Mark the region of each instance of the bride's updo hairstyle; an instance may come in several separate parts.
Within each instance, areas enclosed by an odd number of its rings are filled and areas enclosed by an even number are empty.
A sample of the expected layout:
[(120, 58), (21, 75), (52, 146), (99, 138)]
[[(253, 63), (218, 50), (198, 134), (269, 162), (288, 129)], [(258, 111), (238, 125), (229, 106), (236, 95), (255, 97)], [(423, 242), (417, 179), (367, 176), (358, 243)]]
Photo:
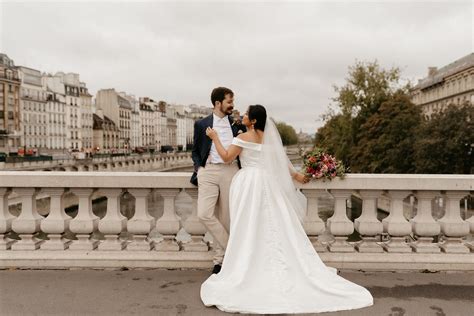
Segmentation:
[(251, 121), (255, 119), (256, 123), (254, 124), (254, 128), (259, 130), (264, 131), (267, 116), (265, 108), (261, 105), (257, 104), (258, 105), (250, 105), (248, 109), (248, 117), (250, 121)]

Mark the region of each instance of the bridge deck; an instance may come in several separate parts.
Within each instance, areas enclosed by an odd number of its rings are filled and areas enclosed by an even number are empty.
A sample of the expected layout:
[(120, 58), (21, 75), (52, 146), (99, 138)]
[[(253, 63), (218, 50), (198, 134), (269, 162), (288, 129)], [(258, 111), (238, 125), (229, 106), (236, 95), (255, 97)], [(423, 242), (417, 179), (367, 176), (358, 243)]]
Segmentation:
[[(214, 308), (207, 308), (202, 305), (199, 296), (200, 285), (209, 275), (209, 271), (199, 270), (67, 270), (46, 271), (42, 270), (1, 270), (0, 275), (0, 309), (3, 315), (130, 315), (228, 315)], [(474, 272), (450, 273), (377, 273), (341, 272), (342, 276), (368, 288), (375, 298), (375, 305), (365, 309), (317, 315), (389, 315), (393, 316), (412, 315), (471, 315), (474, 308)]]

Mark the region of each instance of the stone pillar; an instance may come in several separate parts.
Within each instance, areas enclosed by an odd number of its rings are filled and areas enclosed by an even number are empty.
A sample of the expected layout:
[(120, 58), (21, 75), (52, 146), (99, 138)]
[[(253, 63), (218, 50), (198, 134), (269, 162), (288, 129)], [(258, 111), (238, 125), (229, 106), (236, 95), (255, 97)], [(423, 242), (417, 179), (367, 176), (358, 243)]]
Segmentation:
[(438, 221), (441, 227), (441, 232), (446, 236), (446, 241), (440, 245), (442, 250), (447, 253), (469, 253), (470, 251), (468, 247), (463, 244), (462, 238), (468, 235), (470, 230), (470, 226), (469, 223), (463, 220), (460, 215), (460, 200), (465, 196), (469, 194), (469, 192), (461, 191), (447, 191), (445, 195), (446, 197), (446, 211), (444, 216), (440, 219)]
[(313, 246), (317, 252), (325, 252), (328, 250), (327, 245), (322, 244), (319, 240), (318, 236), (322, 234), (325, 230), (325, 224), (323, 220), (319, 217), (319, 199), (327, 195), (327, 192), (324, 190), (317, 190), (303, 189), (302, 192), (306, 196), (307, 200), (307, 213), (303, 221), (303, 226)]
[(40, 226), (42, 231), (48, 234), (49, 240), (46, 240), (41, 246), (41, 250), (65, 250), (69, 245), (71, 241), (62, 238), (62, 234), (69, 229), (69, 225), (71, 217), (65, 213), (63, 198), (65, 192), (65, 188), (46, 188), (41, 191), (50, 196), (50, 211), (48, 216), (42, 221)]
[(402, 252), (400, 253), (412, 252), (411, 247), (406, 242), (406, 238), (411, 232), (411, 225), (404, 216), (403, 201), (412, 191), (398, 190), (391, 190), (387, 193), (390, 198), (390, 215), (384, 219), (382, 221), (384, 229), (391, 237), (384, 247), (389, 252)]
[(383, 231), (383, 225), (377, 218), (377, 200), (383, 192), (380, 190), (363, 190), (359, 192), (362, 198), (362, 214), (354, 222), (355, 229), (359, 232), (362, 238), (362, 241), (356, 245), (356, 249), (360, 252), (379, 253), (383, 252), (383, 247), (377, 242), (377, 238)]
[(91, 238), (92, 233), (97, 229), (98, 225), (99, 219), (92, 211), (92, 194), (94, 193), (94, 189), (88, 188), (75, 188), (71, 190), (79, 199), (79, 207), (78, 214), (70, 222), (70, 231), (76, 234), (77, 240), (73, 240), (69, 248), (71, 250), (92, 250), (97, 247), (98, 241)]
[(11, 193), (11, 189), (5, 188), (0, 188), (0, 250), (8, 250), (15, 241), (16, 240), (9, 240), (4, 237), (11, 231), (12, 222), (15, 217), (9, 212), (8, 203), (8, 197)]
[(191, 241), (183, 244), (183, 251), (189, 251), (208, 252), (209, 248), (208, 244), (203, 241), (204, 236), (206, 232), (206, 228), (199, 220), (197, 216), (197, 206), (198, 188), (191, 188), (186, 190), (192, 199), (192, 213), (186, 220), (183, 225), (186, 232), (191, 235)]
[(179, 192), (179, 189), (159, 189), (158, 191), (164, 199), (164, 210), (163, 215), (156, 223), (156, 228), (159, 233), (163, 235), (163, 239), (160, 243), (155, 243), (155, 250), (160, 251), (179, 251), (180, 247), (176, 239), (176, 235), (180, 228), (180, 221), (176, 213), (175, 208), (175, 198)]
[(327, 220), (327, 224), (330, 232), (334, 235), (335, 241), (329, 247), (330, 252), (354, 252), (355, 250), (351, 244), (347, 242), (348, 235), (352, 234), (354, 230), (353, 224), (347, 216), (346, 204), (346, 200), (350, 198), (353, 190), (331, 190), (331, 194), (335, 199), (335, 207), (333, 216)]
[(135, 214), (127, 223), (127, 231), (133, 235), (133, 241), (127, 245), (127, 250), (134, 251), (148, 251), (152, 249), (153, 243), (148, 239), (148, 235), (155, 226), (157, 220), (148, 213), (148, 196), (152, 189), (128, 189), (128, 192), (135, 197)]
[(98, 246), (98, 250), (123, 250), (126, 244), (120, 240), (120, 234), (126, 227), (127, 218), (120, 213), (120, 197), (122, 193), (122, 189), (118, 188), (108, 188), (106, 189), (100, 189), (100, 192), (104, 194), (107, 198), (107, 204), (106, 215), (99, 221), (98, 228), (100, 232), (104, 234), (105, 240), (100, 242)]
[(417, 191), (418, 206), (417, 215), (412, 219), (410, 221), (412, 225), (412, 229), (415, 236), (417, 236), (417, 241), (411, 245), (415, 252), (424, 253), (439, 253), (440, 251), (438, 244), (433, 243), (433, 237), (439, 235), (440, 231), (440, 224), (434, 220), (432, 214), (432, 200), (438, 195), (438, 191)]
[(15, 190), (21, 197), (22, 203), (22, 207), (20, 215), (12, 221), (12, 230), (18, 233), (21, 240), (11, 245), (11, 250), (34, 250), (38, 249), (43, 240), (37, 240), (33, 235), (40, 230), (40, 223), (43, 218), (42, 216), (38, 214), (36, 206), (36, 196), (38, 192), (35, 188), (15, 188)]
[[(474, 234), (474, 215), (473, 215), (468, 219), (466, 221), (470, 227), (470, 232), (473, 236)], [(471, 244), (469, 246), (471, 249), (472, 250), (474, 251), (474, 238), (472, 241), (471, 239)]]

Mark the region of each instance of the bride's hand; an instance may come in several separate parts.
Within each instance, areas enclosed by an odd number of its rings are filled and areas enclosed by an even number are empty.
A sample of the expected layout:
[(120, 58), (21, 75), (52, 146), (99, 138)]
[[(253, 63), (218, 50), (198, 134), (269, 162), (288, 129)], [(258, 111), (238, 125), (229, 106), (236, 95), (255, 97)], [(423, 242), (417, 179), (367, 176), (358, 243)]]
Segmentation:
[(303, 174), (301, 173), (295, 173), (293, 177), (295, 180), (303, 184), (307, 183), (308, 181), (309, 183), (309, 178)]
[(209, 127), (206, 130), (206, 135), (212, 140), (214, 140), (217, 136), (217, 132), (213, 129)]

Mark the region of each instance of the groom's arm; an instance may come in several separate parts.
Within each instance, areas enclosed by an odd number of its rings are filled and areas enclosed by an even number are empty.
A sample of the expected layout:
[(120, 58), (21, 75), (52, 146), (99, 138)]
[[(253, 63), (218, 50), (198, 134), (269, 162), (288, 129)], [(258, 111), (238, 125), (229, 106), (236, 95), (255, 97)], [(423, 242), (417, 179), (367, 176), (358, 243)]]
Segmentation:
[(194, 166), (194, 170), (197, 172), (198, 169), (201, 164), (201, 160), (199, 148), (200, 142), (200, 130), (199, 125), (197, 120), (194, 125), (193, 145), (192, 152), (192, 158)]

